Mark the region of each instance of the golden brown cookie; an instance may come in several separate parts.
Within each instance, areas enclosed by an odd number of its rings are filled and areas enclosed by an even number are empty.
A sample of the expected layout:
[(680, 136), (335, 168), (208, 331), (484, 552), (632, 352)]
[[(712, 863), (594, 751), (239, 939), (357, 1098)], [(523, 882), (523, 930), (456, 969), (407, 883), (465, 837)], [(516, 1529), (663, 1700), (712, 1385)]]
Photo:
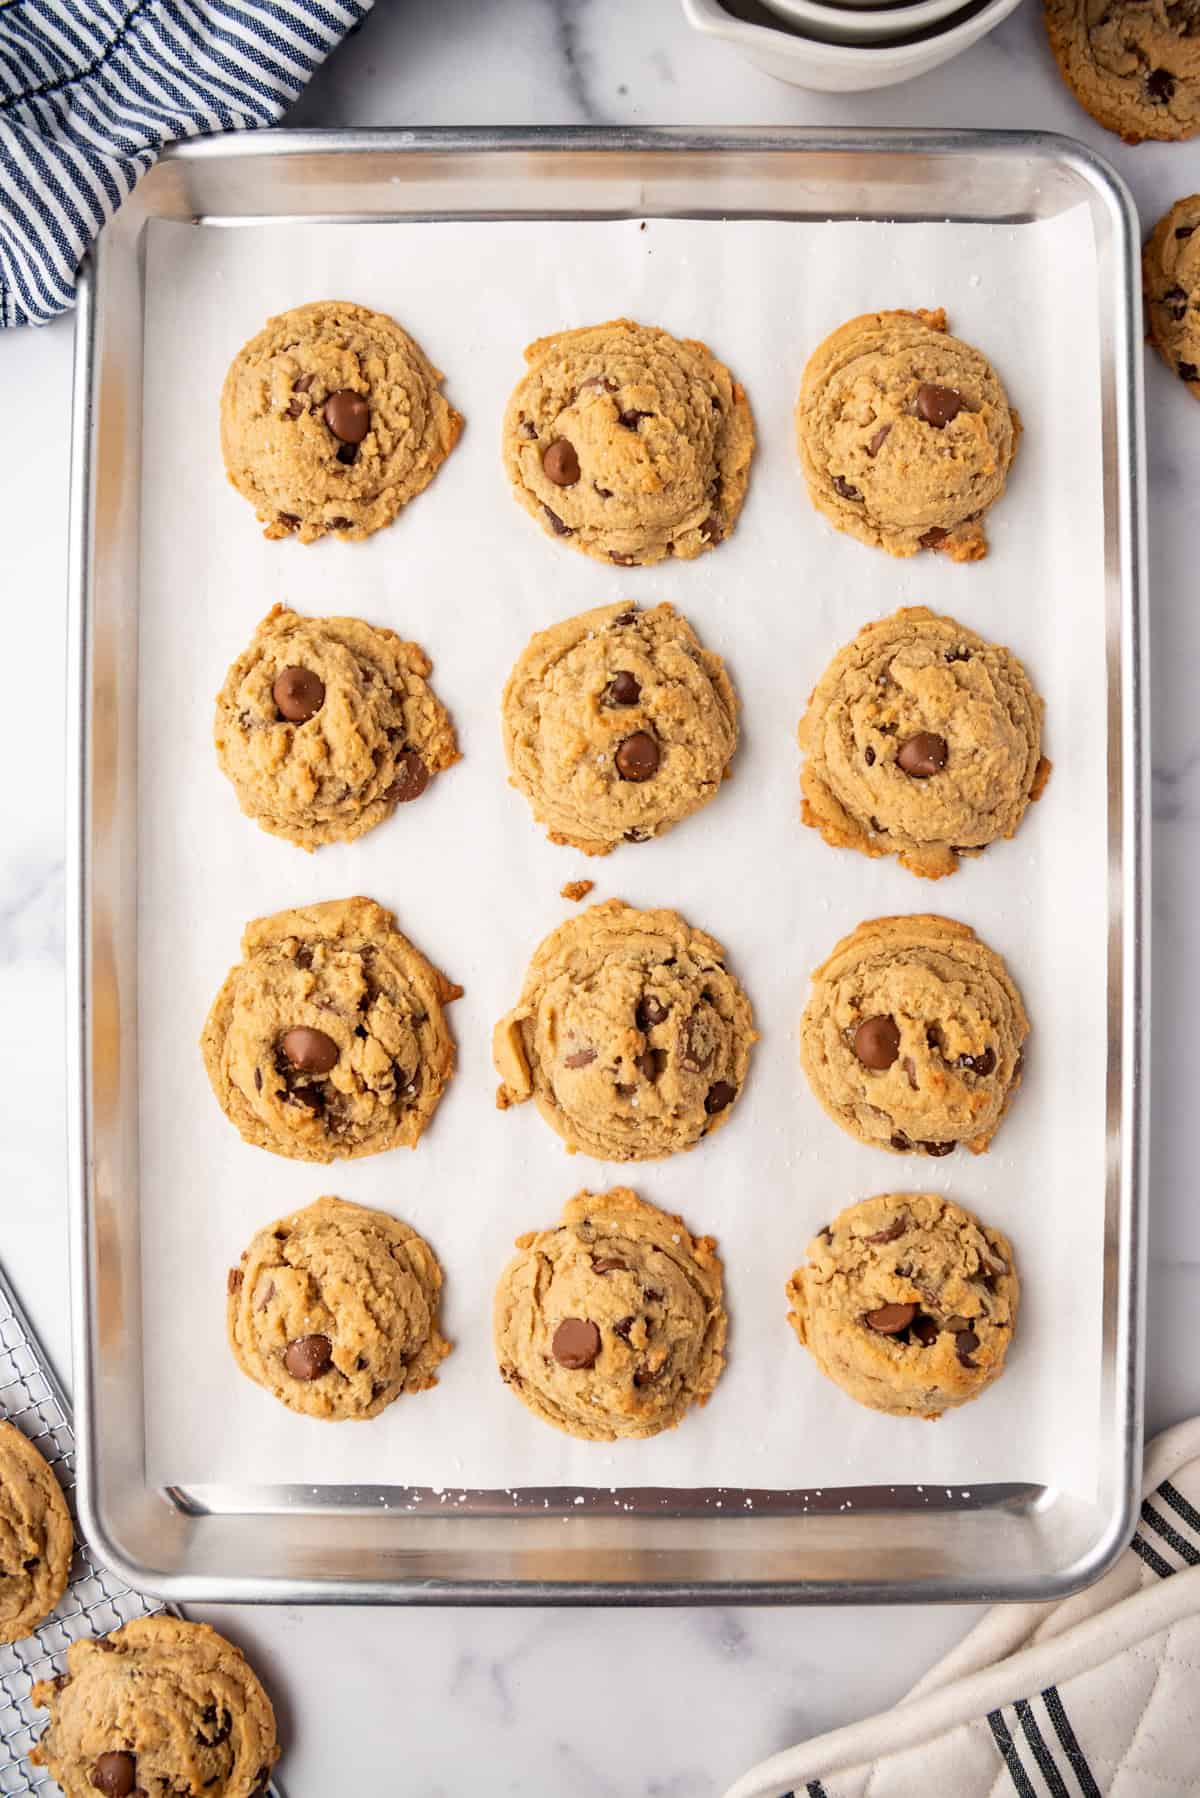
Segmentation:
[(616, 1188), (602, 1195), (583, 1191), (565, 1205), (559, 1226), (517, 1238), (518, 1253), (501, 1277), (495, 1297), (494, 1335), (501, 1377), (535, 1415), (574, 1437), (596, 1441), (652, 1436), (677, 1424), (692, 1405), (706, 1403), (723, 1369), (727, 1319), (722, 1304), (722, 1269), (712, 1237), (693, 1238), (680, 1219), (640, 1200), (630, 1189)]
[(807, 1245), (808, 1260), (788, 1281), (789, 1322), (822, 1371), (860, 1404), (893, 1415), (933, 1418), (980, 1395), (1003, 1371), (1018, 1307), (1019, 1284), (1008, 1239), (949, 1200), (928, 1194), (885, 1194), (847, 1207)]
[(620, 319), (542, 338), (524, 351), (529, 370), (512, 393), (503, 424), (501, 453), (516, 496), (547, 533), (592, 556), (624, 566), (653, 564), (669, 556), (692, 558), (713, 547), (731, 532), (745, 497), (755, 439), (752, 415), (743, 389), (702, 342), (676, 339), (663, 330)]
[(1200, 397), (1200, 238), (1193, 239), (1200, 223), (1200, 194), (1179, 199), (1160, 220), (1143, 250), (1143, 286), (1148, 334), (1169, 368), (1179, 376), (1194, 397)]
[(320, 301), (275, 316), (236, 355), (225, 378), (220, 404), (222, 450), (229, 481), (254, 507), (269, 539), (293, 536), (305, 544), (331, 533), (346, 539), (363, 539), (394, 520), (399, 511), (428, 485), (459, 438), (463, 421), (438, 391), (442, 377), (412, 338), (391, 318), (346, 301)]
[(961, 1143), (976, 1153), (986, 1151), (1022, 1077), (1023, 1045), (1030, 1029), (1021, 998), (1001, 958), (964, 924), (938, 916), (915, 915), (870, 920), (843, 939), (813, 977), (812, 991), (801, 1024), (801, 1059), (815, 1096), (832, 1119), (861, 1142), (895, 1152), (945, 1156)]
[(1178, 141), (1192, 137), (1200, 127), (1200, 43), (1188, 0), (1045, 0), (1045, 20), (1050, 44), (1065, 83), (1094, 119), (1132, 145), (1145, 140)]
[(408, 1225), (381, 1212), (328, 1196), (259, 1230), (227, 1279), (227, 1330), (234, 1357), (243, 1372), (295, 1412), (334, 1421), (375, 1417), (402, 1394), (420, 1392), (437, 1384), (437, 1367), (451, 1349), (440, 1333), (438, 1311), (443, 1271), (428, 1244)]
[(374, 1154), (399, 1146), (416, 1147), (455, 1068), (455, 1048), (442, 1007), (462, 993), (397, 930), (395, 916), (369, 899), (358, 897), (291, 909), (248, 923), (242, 937), (243, 959), (231, 969), (210, 1011), (200, 1044), (217, 1101), (247, 1142), (287, 1157), (317, 1162)]
[(1041, 751), (1042, 703), (1016, 657), (947, 617), (913, 606), (865, 626), (835, 657), (814, 690), (798, 733), (805, 760), (801, 777), (804, 822), (818, 829), (828, 843), (874, 856), (894, 854), (915, 874), (934, 879), (956, 871), (960, 855), (973, 855), (1000, 838), (1012, 838), (1030, 802), (1040, 796), (1051, 768)]
[(0, 1420), (0, 1643), (11, 1643), (26, 1637), (56, 1608), (68, 1584), (73, 1550), (73, 1531), (67, 1504), (57, 1479), (41, 1453), (15, 1425)]
[(262, 1686), (240, 1651), (209, 1626), (161, 1613), (131, 1621), (105, 1638), (77, 1640), (68, 1648), (66, 1678), (43, 1681), (33, 1688), (33, 1704), (50, 1711), (50, 1723), (29, 1757), (35, 1766), (45, 1766), (68, 1798), (168, 1798), (256, 1798), (266, 1792), (279, 1752), (273, 1708)]
[(432, 777), (459, 759), (453, 724), (426, 680), (433, 666), (422, 649), (393, 632), (350, 617), (305, 618), (277, 604), (259, 626), (251, 643), (229, 670), (216, 703), (214, 738), (220, 766), (235, 788), (241, 808), (265, 830), (309, 850), (332, 841), (352, 841), (387, 819), (398, 806), (420, 797)]
[(522, 791), (553, 842), (604, 855), (623, 841), (641, 842), (660, 835), (708, 802), (726, 777), (737, 742), (737, 700), (721, 659), (703, 648), (688, 622), (665, 603), (644, 612), (625, 601), (588, 611), (536, 634), (518, 659), (501, 701), (503, 737), (512, 784)]
[(796, 409), (797, 448), (812, 504), (840, 530), (902, 558), (930, 547), (957, 561), (974, 561), (988, 553), (981, 515), (1002, 495), (1021, 427), (994, 368), (978, 350), (947, 333), (945, 312), (938, 310), (872, 312), (849, 320), (821, 343), (806, 365)]
[(749, 1000), (725, 965), (723, 946), (669, 909), (642, 911), (611, 899), (567, 920), (542, 941), (530, 962), (519, 1002), (496, 1026), (493, 1047), (501, 1109), (533, 1098), (544, 1119), (564, 1140), (568, 1149), (612, 1161), (656, 1159), (691, 1147), (726, 1122), (745, 1081), (755, 1033)]

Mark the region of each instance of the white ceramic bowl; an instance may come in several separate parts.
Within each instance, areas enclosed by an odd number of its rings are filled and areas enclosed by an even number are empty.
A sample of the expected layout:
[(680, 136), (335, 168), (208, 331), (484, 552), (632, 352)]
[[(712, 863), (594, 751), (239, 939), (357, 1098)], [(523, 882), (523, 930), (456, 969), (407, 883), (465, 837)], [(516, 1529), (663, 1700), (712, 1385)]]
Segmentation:
[(912, 0), (899, 4), (860, 4), (858, 0), (762, 0), (763, 5), (779, 16), (784, 28), (828, 42), (841, 43), (891, 43), (946, 20), (965, 10), (969, 0)]
[(685, 18), (694, 30), (729, 44), (762, 71), (793, 85), (824, 92), (857, 92), (881, 88), (914, 79), (947, 62), (986, 35), (1019, 5), (1021, 0), (981, 0), (940, 29), (929, 28), (909, 40), (881, 46), (828, 43), (792, 30), (762, 25), (739, 18), (716, 0), (682, 0)]

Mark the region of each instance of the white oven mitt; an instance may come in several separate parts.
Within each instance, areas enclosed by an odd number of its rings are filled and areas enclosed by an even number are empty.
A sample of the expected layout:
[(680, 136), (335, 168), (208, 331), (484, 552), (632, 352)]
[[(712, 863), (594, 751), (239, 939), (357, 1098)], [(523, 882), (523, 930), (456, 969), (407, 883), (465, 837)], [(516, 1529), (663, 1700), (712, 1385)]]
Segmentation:
[(775, 1755), (735, 1782), (724, 1798), (960, 1798), (1193, 1798), (1200, 1793), (1200, 1418), (1166, 1431), (1147, 1447), (1141, 1514), (1133, 1541), (1108, 1575), (1080, 1595), (1055, 1603), (996, 1607), (895, 1709)]

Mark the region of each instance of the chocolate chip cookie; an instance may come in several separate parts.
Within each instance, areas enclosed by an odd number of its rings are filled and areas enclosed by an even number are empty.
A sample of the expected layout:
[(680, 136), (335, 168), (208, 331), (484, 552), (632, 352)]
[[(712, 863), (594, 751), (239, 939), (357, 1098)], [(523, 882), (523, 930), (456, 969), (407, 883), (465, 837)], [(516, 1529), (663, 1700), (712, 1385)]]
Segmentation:
[(544, 939), (530, 962), (519, 1002), (496, 1026), (492, 1051), (501, 1082), (497, 1100), (502, 1109), (532, 1098), (544, 1118), (571, 1150), (614, 1161), (656, 1159), (691, 1147), (725, 1123), (745, 1081), (755, 1033), (749, 1000), (725, 964), (723, 946), (669, 909), (643, 911), (610, 899), (566, 921)]
[(443, 1007), (462, 993), (399, 932), (393, 915), (369, 899), (359, 897), (291, 909), (248, 923), (242, 937), (243, 960), (232, 968), (212, 1006), (200, 1043), (217, 1102), (247, 1142), (286, 1157), (321, 1163), (417, 1145), (454, 1070), (455, 1051)]
[(838, 529), (902, 558), (934, 548), (956, 561), (975, 561), (988, 553), (981, 516), (1002, 494), (1019, 439), (1020, 422), (993, 367), (976, 348), (948, 334), (944, 310), (871, 312), (848, 321), (823, 341), (805, 367), (796, 412), (798, 452), (812, 503)]
[(1132, 145), (1148, 139), (1177, 141), (1192, 137), (1200, 127), (1200, 38), (1191, 0), (1045, 0), (1045, 20), (1050, 43), (1061, 74), (1078, 101), (1099, 123)]
[(816, 973), (801, 1027), (801, 1060), (815, 1096), (832, 1119), (861, 1142), (893, 1152), (945, 1156), (961, 1142), (977, 1154), (987, 1149), (1021, 1079), (1024, 1042), (1030, 1029), (1021, 998), (1001, 958), (962, 923), (936, 916), (915, 915), (866, 921), (840, 943)]
[(798, 1268), (787, 1285), (790, 1324), (824, 1373), (860, 1404), (893, 1415), (933, 1418), (980, 1395), (1003, 1371), (1018, 1307), (1019, 1284), (1008, 1239), (947, 1199), (927, 1194), (886, 1194), (848, 1207), (807, 1245), (808, 1263)]
[(273, 318), (237, 353), (225, 378), (220, 405), (222, 451), (229, 481), (254, 507), (269, 540), (293, 535), (304, 544), (328, 534), (359, 541), (393, 521), (401, 509), (427, 486), (458, 440), (463, 421), (438, 390), (443, 377), (413, 339), (391, 318), (346, 301), (321, 301), (298, 307)]
[(160, 1613), (132, 1621), (102, 1639), (74, 1641), (67, 1651), (67, 1676), (35, 1684), (32, 1702), (50, 1712), (50, 1723), (29, 1757), (35, 1766), (46, 1767), (68, 1798), (162, 1798), (180, 1793), (206, 1798), (255, 1798), (266, 1793), (279, 1752), (274, 1712), (266, 1692), (239, 1650), (207, 1625)]
[(347, 617), (304, 618), (277, 604), (259, 626), (250, 645), (229, 670), (216, 703), (214, 738), (220, 766), (235, 788), (242, 810), (265, 830), (310, 851), (327, 842), (354, 840), (390, 816), (397, 806), (421, 797), (433, 776), (459, 759), (454, 729), (447, 712), (426, 681), (433, 666), (421, 648), (390, 631)]
[(602, 855), (624, 841), (641, 842), (661, 834), (708, 802), (722, 784), (737, 743), (737, 700), (721, 659), (703, 648), (688, 622), (665, 603), (646, 611), (624, 602), (590, 610), (533, 636), (509, 677), (502, 703), (502, 726), (511, 782), (523, 792), (552, 841)]
[(68, 1584), (73, 1550), (73, 1530), (66, 1502), (55, 1475), (40, 1452), (14, 1424), (0, 1420), (0, 1643), (13, 1643), (27, 1636), (56, 1608)]
[(915, 606), (864, 627), (852, 643), (838, 653), (815, 688), (799, 728), (799, 743), (806, 757), (801, 776), (804, 820), (835, 847), (851, 847), (871, 856), (894, 854), (914, 873), (932, 879), (955, 872), (961, 855), (974, 855), (999, 838), (1012, 838), (1031, 800), (1040, 796), (1051, 768), (1041, 751), (1042, 703), (1016, 657), (948, 618)]
[(259, 1231), (227, 1278), (227, 1330), (234, 1357), (243, 1372), (293, 1411), (327, 1420), (374, 1418), (402, 1394), (422, 1391), (437, 1384), (437, 1367), (451, 1349), (439, 1332), (438, 1308), (442, 1271), (429, 1245), (409, 1226), (381, 1212), (327, 1196)]
[(1200, 237), (1192, 244), (1200, 222), (1200, 193), (1178, 200), (1156, 226), (1143, 251), (1143, 282), (1147, 331), (1167, 365), (1177, 374), (1194, 397), (1200, 397)]
[(751, 412), (744, 390), (702, 342), (676, 339), (662, 330), (621, 319), (541, 338), (524, 351), (529, 370), (510, 396), (502, 431), (503, 461), (517, 498), (548, 534), (599, 559), (625, 566), (655, 564), (668, 556), (692, 558), (715, 546), (732, 530), (745, 498), (755, 437)]
[(576, 1438), (601, 1441), (652, 1436), (677, 1424), (691, 1405), (707, 1403), (723, 1368), (727, 1320), (722, 1304), (722, 1268), (712, 1237), (692, 1237), (682, 1222), (620, 1187), (601, 1195), (583, 1191), (565, 1205), (559, 1226), (517, 1238), (518, 1253), (503, 1273), (495, 1296), (494, 1337), (501, 1377), (535, 1415)]

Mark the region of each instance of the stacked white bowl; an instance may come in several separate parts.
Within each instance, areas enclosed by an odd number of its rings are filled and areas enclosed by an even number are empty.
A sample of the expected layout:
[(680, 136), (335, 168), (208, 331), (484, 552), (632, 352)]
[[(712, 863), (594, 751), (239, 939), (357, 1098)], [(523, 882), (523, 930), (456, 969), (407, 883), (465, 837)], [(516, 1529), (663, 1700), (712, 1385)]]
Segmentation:
[(760, 68), (792, 84), (825, 91), (861, 91), (907, 81), (942, 64), (983, 37), (1015, 9), (1021, 0), (682, 0), (685, 16), (696, 31), (730, 42)]

